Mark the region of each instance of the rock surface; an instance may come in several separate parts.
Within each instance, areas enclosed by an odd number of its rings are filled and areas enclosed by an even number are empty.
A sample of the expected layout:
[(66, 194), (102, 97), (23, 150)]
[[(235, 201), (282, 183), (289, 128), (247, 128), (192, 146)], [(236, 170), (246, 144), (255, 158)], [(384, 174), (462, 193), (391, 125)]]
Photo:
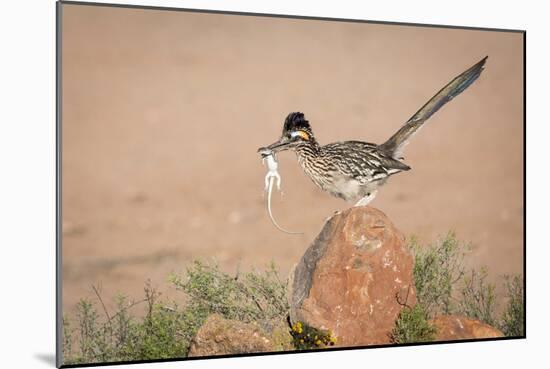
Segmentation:
[(335, 215), (328, 220), (322, 230), (291, 273), (289, 297), (291, 318), (293, 322), (300, 321), (316, 328), (330, 330), (337, 339), (339, 346), (352, 346), (390, 343), (389, 334), (393, 328), (396, 319), (404, 304), (412, 306), (417, 302), (412, 278), (413, 258), (406, 245), (403, 237), (383, 212), (370, 207), (353, 207)]
[(468, 318), (460, 316), (450, 315), (436, 317), (429, 322), (437, 328), (436, 340), (453, 340), (470, 339), (489, 338), (504, 337), (503, 333), (499, 330), (478, 320)]
[(286, 322), (274, 322), (268, 334), (257, 325), (233, 320), (228, 320), (217, 314), (213, 314), (208, 317), (196, 334), (191, 344), (188, 356), (209, 356), (261, 352), (288, 351), (293, 349), (291, 336)]

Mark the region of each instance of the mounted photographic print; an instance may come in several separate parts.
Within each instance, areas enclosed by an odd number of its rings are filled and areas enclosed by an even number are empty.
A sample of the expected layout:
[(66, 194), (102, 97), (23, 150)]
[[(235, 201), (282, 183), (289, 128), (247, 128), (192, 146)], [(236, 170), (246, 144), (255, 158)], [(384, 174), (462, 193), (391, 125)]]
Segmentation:
[(448, 342), (525, 338), (525, 153), (524, 31), (457, 27), (88, 3), (58, 2), (58, 366), (75, 366), (301, 352)]

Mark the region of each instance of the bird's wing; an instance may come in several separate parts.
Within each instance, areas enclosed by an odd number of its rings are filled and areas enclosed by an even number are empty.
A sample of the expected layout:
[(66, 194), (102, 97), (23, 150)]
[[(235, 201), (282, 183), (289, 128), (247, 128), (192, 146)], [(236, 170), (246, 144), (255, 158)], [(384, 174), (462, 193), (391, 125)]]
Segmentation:
[(406, 171), (410, 169), (409, 166), (377, 150), (373, 150), (362, 155), (360, 159), (355, 161), (354, 165), (350, 165), (353, 176), (363, 183), (379, 180), (402, 171)]

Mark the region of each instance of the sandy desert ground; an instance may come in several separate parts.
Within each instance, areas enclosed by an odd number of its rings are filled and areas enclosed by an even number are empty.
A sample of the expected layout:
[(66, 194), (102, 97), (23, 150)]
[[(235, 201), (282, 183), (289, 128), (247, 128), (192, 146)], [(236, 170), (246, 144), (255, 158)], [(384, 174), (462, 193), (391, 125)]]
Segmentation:
[(263, 193), (264, 168), (255, 149), (278, 139), (285, 116), (292, 111), (304, 111), (321, 143), (350, 139), (381, 143), (454, 76), (489, 54), (486, 70), (476, 83), (436, 114), (407, 148), (404, 157), (413, 170), (392, 177), (372, 204), (389, 215), (406, 236), (416, 235), (422, 242), (430, 242), (451, 230), (474, 246), (466, 261), (471, 267), (488, 266), (492, 281), (504, 274), (523, 272), (523, 35), (518, 33), (290, 19), (67, 5), (63, 7), (62, 144), (63, 307), (69, 314), (80, 297), (93, 296), (90, 284), (100, 284), (106, 301), (120, 291), (138, 299), (148, 278), (168, 297), (179, 297), (166, 281), (169, 273), (182, 271), (195, 258), (215, 258), (225, 271), (247, 270), (274, 261), (286, 275), (322, 227), (325, 217), (350, 205), (317, 189), (301, 171), (292, 152), (279, 155), (284, 197), (275, 196), (274, 212), (282, 226), (306, 232), (295, 237), (275, 230), (265, 213)]

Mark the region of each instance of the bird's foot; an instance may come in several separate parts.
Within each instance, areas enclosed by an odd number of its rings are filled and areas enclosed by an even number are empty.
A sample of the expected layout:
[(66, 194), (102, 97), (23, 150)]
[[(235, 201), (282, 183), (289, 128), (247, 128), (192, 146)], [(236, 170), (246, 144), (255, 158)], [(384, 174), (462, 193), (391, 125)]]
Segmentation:
[(356, 207), (361, 206), (365, 206), (367, 205), (376, 197), (377, 191), (373, 191), (362, 198), (353, 206)]
[(337, 215), (338, 215), (343, 211), (341, 210), (335, 210), (332, 215), (328, 216), (325, 220), (325, 224), (327, 222)]

